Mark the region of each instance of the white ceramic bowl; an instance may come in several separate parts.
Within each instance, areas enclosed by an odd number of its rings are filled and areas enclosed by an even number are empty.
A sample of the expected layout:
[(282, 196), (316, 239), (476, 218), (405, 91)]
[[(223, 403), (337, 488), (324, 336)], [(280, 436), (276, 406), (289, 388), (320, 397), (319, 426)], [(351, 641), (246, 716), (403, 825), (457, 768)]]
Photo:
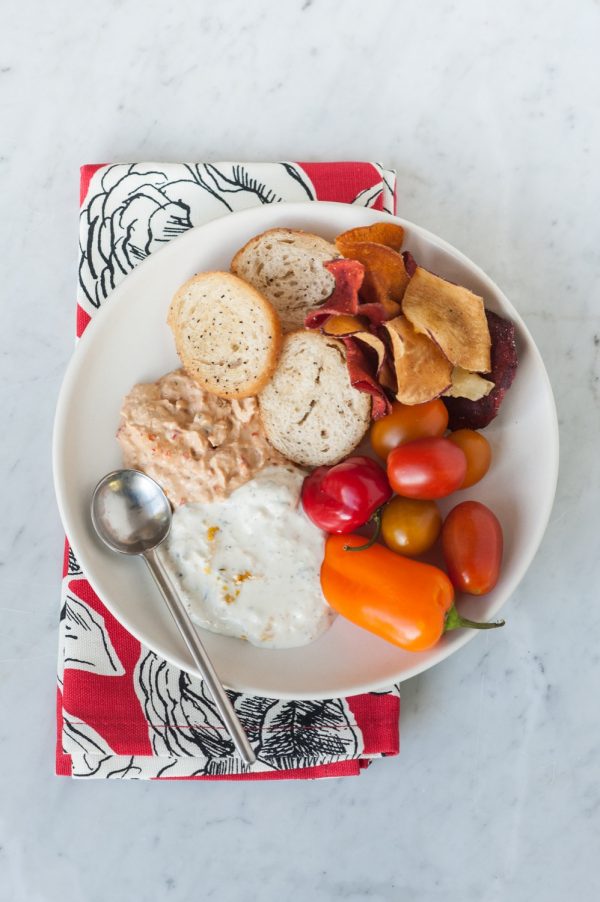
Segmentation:
[[(349, 228), (383, 219), (397, 222), (406, 228), (405, 245), (422, 265), (484, 296), (486, 306), (516, 322), (520, 366), (497, 419), (485, 430), (494, 450), (493, 467), (480, 484), (452, 497), (446, 508), (471, 496), (491, 506), (501, 521), (506, 539), (502, 574), (496, 589), (483, 599), (457, 599), (462, 613), (475, 619), (493, 618), (522, 579), (541, 541), (553, 503), (558, 467), (558, 431), (554, 400), (542, 359), (522, 319), (496, 285), (474, 264), (449, 244), (410, 222), (360, 207), (327, 203), (270, 205), (232, 214), (185, 233), (145, 260), (117, 287), (81, 339), (66, 374), (57, 407), (54, 438), (54, 473), (57, 498), (65, 530), (87, 577), (100, 598), (127, 629), (150, 648), (184, 670), (195, 671), (190, 656), (141, 561), (118, 556), (105, 549), (93, 533), (89, 512), (92, 489), (102, 475), (122, 464), (116, 435), (122, 398), (136, 382), (153, 380), (179, 365), (165, 317), (174, 290), (198, 270), (228, 269), (233, 253), (254, 235), (274, 226), (302, 228), (330, 238)], [(430, 668), (480, 634), (463, 629), (447, 635), (433, 650), (418, 654), (406, 653), (338, 617), (330, 630), (316, 642), (303, 648), (282, 651), (258, 649), (244, 642), (202, 631), (202, 638), (223, 681), (231, 688), (279, 698), (320, 698), (344, 696), (387, 687)]]

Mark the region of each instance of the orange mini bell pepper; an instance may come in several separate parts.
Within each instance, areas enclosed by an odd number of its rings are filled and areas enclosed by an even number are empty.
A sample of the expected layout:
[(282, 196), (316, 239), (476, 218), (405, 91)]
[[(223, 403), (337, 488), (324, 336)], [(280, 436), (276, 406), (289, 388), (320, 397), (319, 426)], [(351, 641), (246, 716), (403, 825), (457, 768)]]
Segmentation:
[(461, 627), (487, 629), (502, 626), (504, 622), (480, 623), (461, 618), (454, 605), (454, 589), (448, 577), (439, 568), (401, 556), (378, 544), (356, 554), (349, 553), (345, 548), (363, 544), (363, 536), (351, 535), (332, 535), (328, 537), (321, 572), (321, 585), (326, 600), (333, 609), (357, 625), (406, 650), (418, 652), (427, 650), (435, 646), (445, 632)]

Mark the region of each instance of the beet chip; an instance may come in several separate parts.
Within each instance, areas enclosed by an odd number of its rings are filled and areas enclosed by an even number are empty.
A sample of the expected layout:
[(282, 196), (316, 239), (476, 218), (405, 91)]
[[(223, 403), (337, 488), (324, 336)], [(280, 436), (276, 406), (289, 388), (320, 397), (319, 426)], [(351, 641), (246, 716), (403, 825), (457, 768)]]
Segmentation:
[(515, 328), (513, 323), (486, 309), (486, 314), (491, 340), (491, 371), (485, 377), (494, 383), (494, 387), (488, 395), (477, 401), (472, 401), (462, 398), (441, 398), (449, 411), (449, 429), (454, 430), (461, 428), (481, 429), (488, 425), (496, 416), (506, 392), (513, 382), (518, 363), (515, 339)]
[(335, 315), (354, 316), (358, 315), (366, 317), (371, 324), (378, 325), (390, 316), (382, 304), (374, 303), (361, 303), (358, 293), (362, 285), (366, 269), (360, 261), (340, 258), (324, 263), (325, 268), (332, 274), (335, 280), (335, 287), (330, 297), (326, 299), (322, 305), (309, 312), (305, 319), (305, 326), (309, 329), (316, 329), (321, 327), (330, 316)]
[(347, 315), (357, 315), (359, 303), (358, 292), (364, 280), (364, 266), (358, 261), (342, 259), (336, 259), (323, 264), (335, 279), (335, 287), (329, 298), (320, 306), (311, 311), (306, 317), (305, 326), (310, 329), (319, 328), (330, 315), (340, 314)]
[(346, 348), (346, 361), (351, 383), (358, 391), (365, 392), (372, 395), (372, 419), (377, 420), (391, 412), (391, 404), (385, 392), (374, 375), (377, 369), (377, 362), (370, 363), (367, 353), (360, 345), (359, 341), (351, 337), (341, 338)]
[(403, 251), (402, 255), (404, 262), (406, 271), (410, 278), (412, 277), (417, 268), (418, 265), (411, 253), (408, 251)]
[(382, 303), (373, 302), (371, 303), (365, 303), (361, 302), (358, 310), (358, 314), (367, 318), (371, 326), (378, 326), (385, 321), (391, 318), (391, 314), (387, 308), (387, 306)]

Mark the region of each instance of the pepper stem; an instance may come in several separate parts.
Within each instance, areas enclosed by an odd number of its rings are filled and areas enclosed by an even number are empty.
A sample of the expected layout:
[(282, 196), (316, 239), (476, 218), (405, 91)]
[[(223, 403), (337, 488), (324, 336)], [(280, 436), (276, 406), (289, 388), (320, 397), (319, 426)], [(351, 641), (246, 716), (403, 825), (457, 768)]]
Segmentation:
[(374, 545), (380, 537), (382, 524), (382, 506), (375, 511), (367, 522), (368, 523), (373, 523), (375, 527), (373, 534), (365, 544), (358, 546), (343, 545), (343, 551), (354, 552), (366, 550)]
[(470, 620), (461, 616), (458, 612), (453, 604), (446, 617), (444, 632), (447, 632), (459, 628), (490, 629), (501, 627), (505, 625), (505, 620), (483, 623)]

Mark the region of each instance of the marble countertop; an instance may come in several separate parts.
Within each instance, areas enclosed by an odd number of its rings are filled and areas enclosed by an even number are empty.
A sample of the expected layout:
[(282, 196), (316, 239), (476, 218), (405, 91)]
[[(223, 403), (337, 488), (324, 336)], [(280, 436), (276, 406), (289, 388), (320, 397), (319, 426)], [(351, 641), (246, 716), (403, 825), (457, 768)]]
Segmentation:
[[(599, 80), (594, 78), (600, 34), (600, 6), (593, 0), (580, 0), (576, 16), (562, 0), (507, 0), (503, 3), (292, 0), (288, 3), (196, 2), (17, 3), (7, 0), (0, 38), (0, 245), (3, 522), (0, 561), (0, 901), (5, 902), (172, 900), (394, 900), (464, 902), (590, 901), (600, 897), (597, 857), (600, 805), (598, 530), (600, 416)], [(398, 169), (399, 213), (448, 238), (494, 277), (524, 316), (546, 361), (557, 400), (561, 431), (561, 471), (556, 504), (543, 545), (521, 586), (504, 610), (511, 625), (499, 635), (482, 635), (442, 665), (402, 686), (402, 755), (378, 763), (360, 778), (315, 783), (205, 784), (72, 781), (53, 777), (54, 694), (61, 532), (51, 481), (49, 446), (55, 399), (71, 350), (76, 269), (78, 166), (83, 162), (136, 159), (373, 159)]]

